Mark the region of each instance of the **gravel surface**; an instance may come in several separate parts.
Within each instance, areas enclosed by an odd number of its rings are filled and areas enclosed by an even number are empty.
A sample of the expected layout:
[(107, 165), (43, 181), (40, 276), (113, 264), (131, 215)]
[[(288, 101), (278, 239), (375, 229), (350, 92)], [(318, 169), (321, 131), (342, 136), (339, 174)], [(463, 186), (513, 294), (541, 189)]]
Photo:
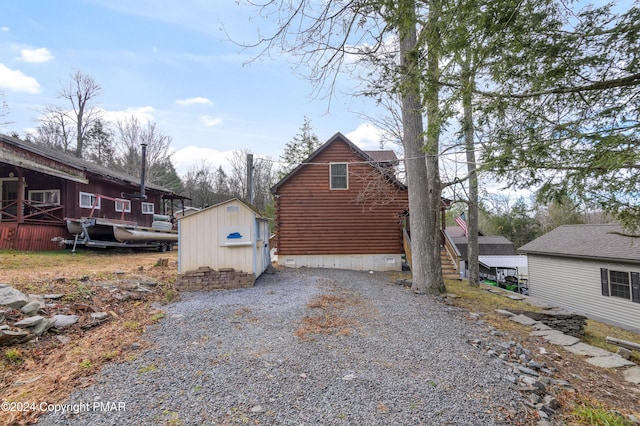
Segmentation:
[[(293, 425), (467, 425), (515, 424), (522, 406), (516, 386), (508, 380), (505, 366), (497, 359), (469, 343), (473, 339), (491, 339), (481, 321), (468, 320), (466, 311), (444, 304), (441, 299), (412, 293), (407, 288), (393, 283), (391, 275), (338, 270), (308, 269), (288, 269), (273, 275), (262, 275), (254, 288), (219, 292), (183, 294), (181, 300), (165, 307), (165, 317), (144, 335), (154, 346), (140, 354), (134, 361), (106, 366), (98, 376), (96, 384), (73, 393), (67, 403), (79, 413), (49, 413), (40, 418), (39, 425), (207, 425), (230, 424)], [(312, 330), (314, 324), (334, 327)], [(327, 306), (310, 307), (323, 299)]]

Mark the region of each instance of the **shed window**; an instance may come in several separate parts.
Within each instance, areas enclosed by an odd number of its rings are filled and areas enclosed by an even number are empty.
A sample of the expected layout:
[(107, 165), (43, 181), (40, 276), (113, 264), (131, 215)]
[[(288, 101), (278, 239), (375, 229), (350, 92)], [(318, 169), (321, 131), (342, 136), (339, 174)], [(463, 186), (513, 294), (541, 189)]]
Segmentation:
[(331, 163), (330, 166), (330, 189), (334, 190), (339, 189), (348, 189), (348, 167), (347, 163)]
[(29, 201), (36, 203), (39, 205), (60, 205), (60, 190), (29, 190), (28, 195)]
[(142, 213), (145, 214), (154, 214), (154, 205), (153, 203), (149, 203), (143, 202), (142, 204), (141, 202)]
[[(94, 208), (98, 211), (100, 208), (100, 203), (101, 199), (94, 194), (90, 193), (80, 192), (79, 195), (79, 206), (82, 208)], [(94, 206), (95, 203), (95, 208)]]
[(621, 298), (629, 300), (630, 299), (634, 302), (640, 303), (640, 273), (636, 272), (632, 272), (609, 270), (602, 268), (601, 271), (602, 293), (605, 296), (609, 296)]
[(117, 199), (115, 201), (115, 211), (118, 212), (131, 212), (131, 200)]

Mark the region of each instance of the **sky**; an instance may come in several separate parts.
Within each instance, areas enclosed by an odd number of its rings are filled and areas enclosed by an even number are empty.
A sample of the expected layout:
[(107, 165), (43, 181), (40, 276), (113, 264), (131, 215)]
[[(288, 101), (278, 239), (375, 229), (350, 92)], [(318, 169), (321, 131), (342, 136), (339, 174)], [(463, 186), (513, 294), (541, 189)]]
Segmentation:
[(361, 116), (362, 111), (372, 110), (365, 100), (347, 95), (348, 84), (341, 84), (332, 100), (313, 99), (311, 84), (299, 76), (284, 56), (254, 60), (259, 50), (244, 49), (234, 42), (251, 42), (256, 40), (258, 29), (268, 28), (269, 22), (259, 17), (256, 9), (231, 0), (47, 0), (0, 1), (0, 102), (5, 101), (9, 112), (0, 118), (0, 133), (16, 133), (23, 135), (36, 127), (46, 105), (69, 107), (58, 95), (60, 90), (70, 82), (75, 70), (90, 76), (103, 88), (96, 100), (96, 106), (102, 109), (106, 118), (122, 119), (134, 116), (143, 121), (153, 121), (162, 133), (172, 138), (173, 160), (180, 175), (204, 162), (214, 167), (228, 164), (226, 159), (233, 150), (248, 149), (258, 156), (279, 157), (287, 143), (300, 132), (305, 116), (309, 118), (314, 132), (322, 143), (340, 131), (362, 149), (378, 149), (380, 144), (378, 131)]

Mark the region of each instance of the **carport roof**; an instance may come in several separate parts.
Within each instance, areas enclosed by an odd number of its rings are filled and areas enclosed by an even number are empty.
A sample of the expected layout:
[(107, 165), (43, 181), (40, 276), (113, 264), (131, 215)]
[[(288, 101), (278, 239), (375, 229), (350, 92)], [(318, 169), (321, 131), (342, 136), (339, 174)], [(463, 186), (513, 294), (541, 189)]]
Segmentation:
[(527, 257), (523, 255), (516, 255), (514, 256), (479, 256), (478, 258), (480, 263), (488, 268), (492, 268), (496, 267), (501, 268), (509, 268), (528, 267)]

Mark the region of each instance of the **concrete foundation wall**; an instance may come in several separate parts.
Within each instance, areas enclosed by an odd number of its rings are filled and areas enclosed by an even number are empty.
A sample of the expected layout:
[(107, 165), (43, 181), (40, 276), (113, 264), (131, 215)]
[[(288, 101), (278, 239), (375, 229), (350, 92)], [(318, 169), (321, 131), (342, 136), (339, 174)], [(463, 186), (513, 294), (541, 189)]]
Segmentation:
[(278, 265), (281, 266), (297, 268), (300, 267), (308, 267), (365, 271), (371, 270), (376, 271), (402, 271), (402, 256), (398, 254), (353, 254), (351, 255), (278, 255)]

